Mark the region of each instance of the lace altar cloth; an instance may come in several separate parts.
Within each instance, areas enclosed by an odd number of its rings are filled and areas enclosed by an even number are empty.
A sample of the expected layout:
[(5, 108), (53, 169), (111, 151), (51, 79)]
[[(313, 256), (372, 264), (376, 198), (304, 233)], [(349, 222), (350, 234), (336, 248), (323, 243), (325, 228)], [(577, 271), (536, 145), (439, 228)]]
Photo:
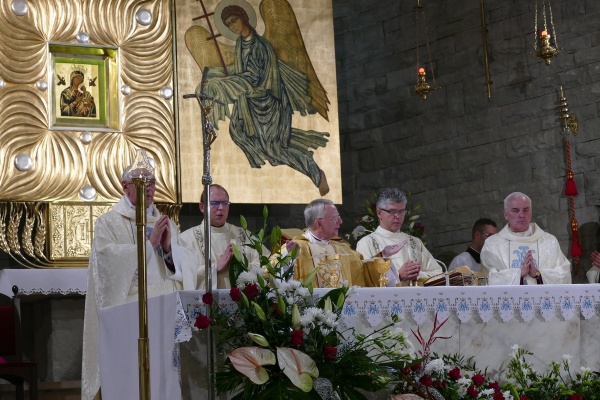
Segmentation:
[[(444, 320), (454, 313), (463, 324), (475, 319), (487, 323), (495, 317), (506, 323), (515, 320), (527, 322), (532, 320), (538, 312), (543, 322), (555, 320), (590, 319), (598, 314), (598, 305), (600, 301), (600, 285), (574, 285), (500, 286), (372, 288), (359, 288), (347, 300), (343, 310), (342, 323), (346, 326), (355, 326), (364, 317), (373, 328), (387, 321), (392, 314), (396, 314), (402, 319), (413, 319), (419, 326), (427, 321), (432, 322), (437, 312), (438, 320)], [(189, 340), (191, 329), (199, 312), (205, 313), (201, 299), (203, 292), (179, 292), (177, 315), (176, 342), (181, 342)], [(229, 290), (215, 290), (215, 297), (221, 306), (229, 308), (235, 307), (229, 296)], [(315, 297), (320, 297), (328, 289), (315, 289)]]
[(4, 269), (0, 270), (0, 293), (10, 296), (12, 296), (12, 285), (18, 285), (20, 295), (30, 295), (39, 294), (43, 295), (56, 294), (76, 294), (85, 295), (87, 287), (87, 268), (54, 268), (50, 269)]

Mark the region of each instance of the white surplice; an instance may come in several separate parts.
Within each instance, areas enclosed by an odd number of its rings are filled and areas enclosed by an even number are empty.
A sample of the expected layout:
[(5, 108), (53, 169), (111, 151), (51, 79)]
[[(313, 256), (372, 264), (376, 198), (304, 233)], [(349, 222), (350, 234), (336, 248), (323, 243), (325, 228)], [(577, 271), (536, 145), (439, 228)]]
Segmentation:
[[(511, 261), (514, 257), (510, 249), (516, 247), (510, 243), (514, 242), (528, 246), (538, 253), (535, 257), (544, 284), (571, 284), (570, 262), (564, 255), (556, 238), (552, 235), (545, 232), (535, 223), (531, 223), (529, 229), (524, 233), (516, 233), (511, 231), (507, 225), (499, 232), (486, 240), (481, 253), (481, 265), (489, 272), (489, 285), (520, 285), (520, 265), (511, 268)], [(530, 279), (529, 285), (534, 282)]]
[[(217, 274), (216, 269), (216, 264), (218, 259), (225, 251), (229, 244), (235, 244), (241, 253), (245, 255), (249, 263), (249, 267), (260, 267), (260, 260), (258, 252), (254, 249), (246, 245), (250, 243), (249, 238), (250, 233), (242, 228), (228, 223), (226, 223), (221, 227), (217, 227), (211, 226), (211, 259), (213, 266), (212, 270), (213, 274), (212, 280), (213, 284), (213, 289), (224, 289), (231, 287), (229, 276), (229, 269), (227, 268)], [(197, 265), (198, 265), (197, 276), (197, 289), (201, 290), (205, 288), (205, 279), (204, 222), (181, 233), (181, 244), (194, 252)], [(263, 256), (269, 256), (268, 250), (263, 246)]]
[[(93, 242), (89, 261), (84, 323), (82, 373), (82, 400), (90, 400), (95, 397), (100, 387), (99, 358), (99, 328), (98, 311), (103, 308), (138, 300), (137, 268), (138, 270), (136, 210), (124, 196), (110, 211), (98, 217), (95, 225)], [(178, 244), (179, 238), (178, 230), (174, 223), (170, 220), (171, 244), (171, 254), (176, 272), (172, 272), (167, 268), (162, 254), (154, 250), (149, 240), (146, 240), (147, 296), (151, 297), (183, 289), (194, 290), (190, 283), (191, 277), (195, 275), (195, 265), (193, 253)], [(152, 204), (147, 210), (147, 230), (152, 229), (161, 216), (159, 210)]]

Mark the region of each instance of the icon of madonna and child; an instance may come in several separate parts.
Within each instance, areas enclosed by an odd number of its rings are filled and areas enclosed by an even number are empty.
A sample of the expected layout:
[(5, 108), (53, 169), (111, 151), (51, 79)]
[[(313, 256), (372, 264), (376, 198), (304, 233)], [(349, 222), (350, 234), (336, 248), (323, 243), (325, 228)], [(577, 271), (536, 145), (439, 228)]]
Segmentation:
[[(96, 105), (93, 97), (84, 84), (86, 70), (84, 66), (78, 65), (73, 65), (70, 74), (70, 82), (69, 86), (61, 91), (60, 96), (60, 115), (64, 117), (83, 117), (96, 118)], [(62, 76), (58, 75), (59, 81), (58, 86), (65, 84)], [(90, 84), (95, 86), (95, 79), (90, 79)]]
[(219, 120), (229, 119), (229, 133), (234, 143), (244, 152), (251, 167), (259, 168), (268, 161), (272, 166), (288, 166), (309, 177), (322, 196), (330, 192), (325, 174), (313, 159), (313, 150), (327, 145), (329, 133), (298, 129), (292, 126), (292, 117), (295, 111), (304, 116), (317, 113), (327, 120), (328, 102), (327, 94), (319, 81), (306, 50), (295, 14), (287, 0), (263, 0), (260, 5), (260, 12), (265, 24), (265, 33), (263, 37), (255, 31), (256, 14), (252, 6), (243, 0), (223, 0), (216, 7), (214, 14), (214, 25), (224, 37), (235, 40), (235, 47), (226, 52), (227, 45), (199, 37), (193, 27), (186, 32), (186, 45), (200, 67), (204, 69), (203, 80), (197, 88), (195, 93), (221, 100), (225, 105), (213, 103), (210, 118), (216, 128)]

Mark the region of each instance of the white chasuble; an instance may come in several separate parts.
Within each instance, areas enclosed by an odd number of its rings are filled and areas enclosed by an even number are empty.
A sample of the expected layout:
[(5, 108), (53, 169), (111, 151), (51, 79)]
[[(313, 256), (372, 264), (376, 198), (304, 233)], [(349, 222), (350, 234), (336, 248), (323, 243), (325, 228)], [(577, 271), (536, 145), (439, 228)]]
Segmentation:
[[(521, 274), (520, 266), (528, 250), (532, 250), (533, 256), (542, 278), (543, 284), (571, 284), (570, 262), (564, 255), (556, 238), (552, 235), (543, 231), (540, 227), (532, 222), (528, 231), (524, 233), (514, 233), (506, 226), (499, 232), (486, 240), (481, 253), (481, 258), (483, 269), (489, 273), (489, 285), (519, 285)], [(535, 278), (526, 280), (526, 284), (534, 284)]]

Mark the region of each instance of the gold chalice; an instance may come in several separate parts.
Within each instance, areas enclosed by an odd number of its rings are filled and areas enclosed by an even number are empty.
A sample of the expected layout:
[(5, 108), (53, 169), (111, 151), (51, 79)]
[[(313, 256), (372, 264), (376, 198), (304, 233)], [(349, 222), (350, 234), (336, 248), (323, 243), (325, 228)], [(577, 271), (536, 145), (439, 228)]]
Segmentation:
[(380, 274), (379, 281), (380, 287), (385, 287), (389, 279), (385, 275), (391, 267), (391, 260), (384, 258), (374, 258), (373, 263), (375, 270)]

